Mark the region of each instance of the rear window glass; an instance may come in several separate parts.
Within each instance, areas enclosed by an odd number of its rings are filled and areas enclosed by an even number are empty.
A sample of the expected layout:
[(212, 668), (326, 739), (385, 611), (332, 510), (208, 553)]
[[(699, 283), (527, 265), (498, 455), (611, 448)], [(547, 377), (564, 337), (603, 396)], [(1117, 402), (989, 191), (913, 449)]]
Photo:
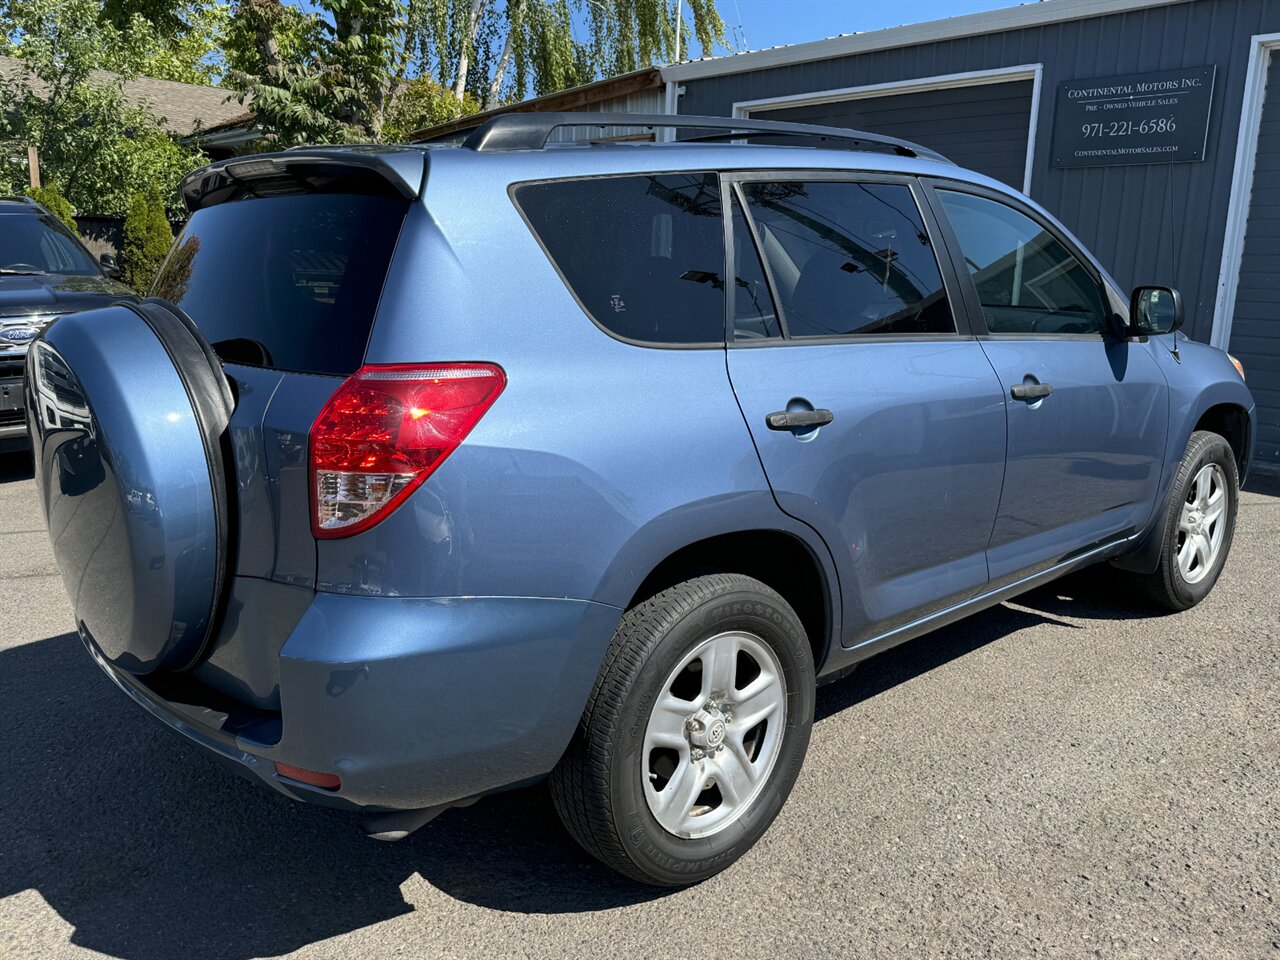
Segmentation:
[(388, 266), (408, 205), (401, 199), (382, 196), (339, 194), (296, 194), (287, 196), (236, 201), (198, 210), (179, 236), (152, 286), (151, 293), (173, 302), (191, 317), (224, 360), (293, 371), (348, 375), (361, 365)]
[(604, 329), (624, 339), (663, 344), (723, 343), (725, 322), (724, 247), (721, 200), (715, 174), (669, 174), (594, 179), (523, 185), (515, 191), (516, 200), (559, 272), (584, 308)]

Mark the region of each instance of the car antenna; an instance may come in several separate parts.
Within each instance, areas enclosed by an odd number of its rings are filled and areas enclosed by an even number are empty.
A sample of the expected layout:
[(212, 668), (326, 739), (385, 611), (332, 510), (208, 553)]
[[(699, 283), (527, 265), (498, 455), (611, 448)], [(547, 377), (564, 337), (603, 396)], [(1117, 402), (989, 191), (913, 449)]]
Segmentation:
[[(1173, 203), (1174, 196), (1173, 191), (1174, 163), (1171, 154), (1167, 164), (1166, 188), (1167, 200), (1166, 208), (1171, 212), (1170, 237), (1171, 270), (1170, 273), (1171, 283), (1176, 289), (1178, 274), (1178, 263), (1177, 232), (1176, 225), (1172, 223)], [(1171, 354), (1178, 364), (1182, 363), (1178, 341), (1178, 334), (1176, 330), (1171, 337), (1172, 343)]]

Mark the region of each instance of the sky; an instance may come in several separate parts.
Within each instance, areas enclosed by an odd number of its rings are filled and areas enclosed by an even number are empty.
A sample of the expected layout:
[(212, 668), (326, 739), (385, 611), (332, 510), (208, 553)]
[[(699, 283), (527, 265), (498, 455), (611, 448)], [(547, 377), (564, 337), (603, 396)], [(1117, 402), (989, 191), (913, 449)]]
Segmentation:
[[(718, 0), (718, 8), (737, 49), (753, 49), (810, 41), (846, 33), (861, 32), (1019, 5), (1017, 0)], [(695, 42), (693, 54), (698, 56), (698, 48)]]

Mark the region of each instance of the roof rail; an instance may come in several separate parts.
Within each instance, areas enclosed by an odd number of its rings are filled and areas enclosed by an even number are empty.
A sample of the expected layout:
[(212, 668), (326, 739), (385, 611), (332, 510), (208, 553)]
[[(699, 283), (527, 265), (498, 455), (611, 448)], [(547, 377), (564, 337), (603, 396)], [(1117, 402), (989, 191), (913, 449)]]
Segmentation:
[(742, 118), (707, 117), (679, 115), (612, 113), (511, 113), (495, 116), (471, 129), (462, 146), (476, 151), (543, 150), (554, 130), (566, 127), (645, 127), (655, 129), (688, 129), (721, 131), (713, 135), (691, 138), (697, 140), (740, 139), (752, 136), (774, 136), (830, 140), (888, 148), (898, 155), (950, 162), (936, 151), (914, 143), (885, 135), (843, 128)]
[(4, 196), (0, 196), (0, 201), (11, 202), (16, 202), (34, 206), (38, 206), (38, 201), (30, 197), (22, 195), (8, 195)]

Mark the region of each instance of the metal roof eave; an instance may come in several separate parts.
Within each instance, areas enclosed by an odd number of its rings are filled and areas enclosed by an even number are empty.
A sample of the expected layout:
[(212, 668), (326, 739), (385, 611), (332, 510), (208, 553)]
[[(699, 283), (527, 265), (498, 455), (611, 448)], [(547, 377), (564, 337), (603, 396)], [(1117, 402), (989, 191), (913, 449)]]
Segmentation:
[(1012, 7), (790, 45), (675, 64), (661, 68), (663, 81), (676, 83), (779, 67), (876, 51), (1020, 29), (1037, 27), (1187, 2), (1191, 0), (1042, 0)]

